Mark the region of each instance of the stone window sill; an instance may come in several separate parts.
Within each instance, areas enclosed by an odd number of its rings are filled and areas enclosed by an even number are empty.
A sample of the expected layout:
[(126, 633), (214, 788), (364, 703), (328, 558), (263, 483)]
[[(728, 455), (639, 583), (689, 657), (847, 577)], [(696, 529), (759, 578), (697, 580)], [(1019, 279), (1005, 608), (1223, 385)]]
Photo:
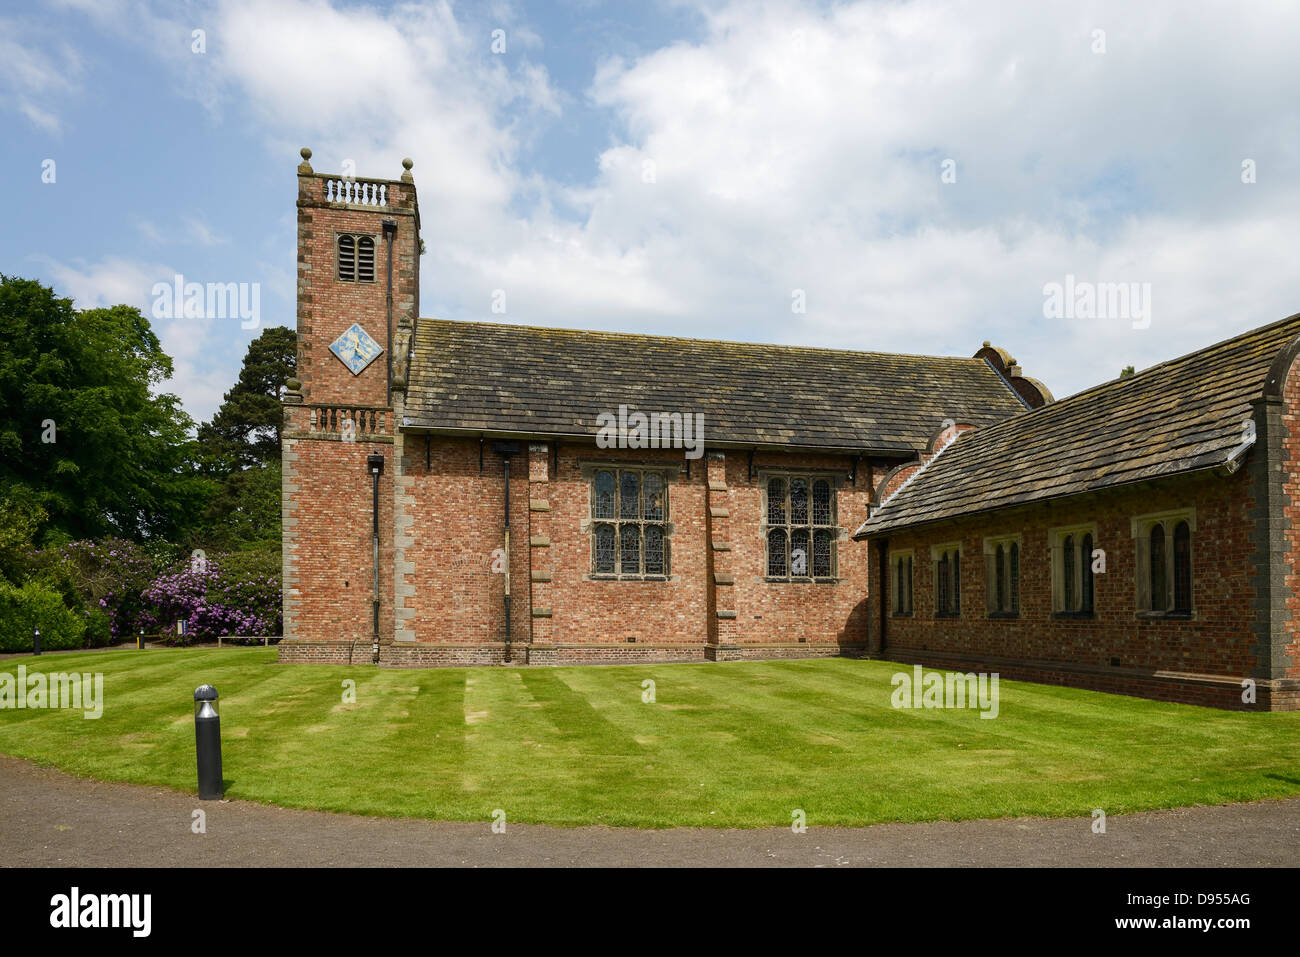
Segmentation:
[(584, 576), (584, 580), (590, 581), (613, 582), (667, 582), (673, 580), (672, 576), (660, 575), (621, 575), (597, 573)]
[(840, 579), (832, 577), (805, 577), (787, 578), (766, 576), (762, 579), (765, 583), (786, 584), (838, 584)]

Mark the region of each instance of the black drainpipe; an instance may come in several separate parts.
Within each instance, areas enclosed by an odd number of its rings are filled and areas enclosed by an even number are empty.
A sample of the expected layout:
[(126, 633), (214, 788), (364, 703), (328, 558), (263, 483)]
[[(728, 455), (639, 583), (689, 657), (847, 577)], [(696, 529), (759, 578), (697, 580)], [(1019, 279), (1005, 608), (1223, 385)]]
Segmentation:
[(493, 451), (502, 456), (504, 464), (505, 495), (504, 534), (504, 559), (503, 563), (504, 579), (505, 643), (504, 661), (508, 663), (512, 661), (511, 632), (510, 555), (510, 457), (521, 452), (518, 445), (502, 443), (493, 443)]
[(392, 407), (392, 393), (391, 389), (392, 371), (392, 246), (397, 227), (396, 220), (386, 219), (381, 222), (387, 250), (387, 278), (386, 311), (387, 340), (386, 355), (387, 372), (386, 387), (386, 403), (387, 407)]
[(369, 454), (367, 458), (367, 466), (373, 481), (373, 518), (372, 527), (373, 549), (373, 592), (372, 599), (373, 633), (372, 656), (374, 664), (379, 662), (380, 580), (379, 517), (379, 480), (384, 468), (384, 456), (380, 454)]

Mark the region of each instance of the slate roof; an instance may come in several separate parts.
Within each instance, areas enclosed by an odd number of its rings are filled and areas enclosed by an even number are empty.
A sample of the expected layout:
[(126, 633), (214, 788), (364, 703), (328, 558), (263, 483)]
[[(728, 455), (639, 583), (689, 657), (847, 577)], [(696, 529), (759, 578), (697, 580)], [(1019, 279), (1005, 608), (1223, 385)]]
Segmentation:
[(598, 414), (626, 405), (630, 411), (704, 413), (704, 444), (768, 446), (906, 453), (926, 447), (946, 416), (984, 426), (1027, 411), (1024, 404), (984, 359), (912, 356), (485, 323), (422, 319), (416, 325), (403, 424), (406, 429), (595, 437)]
[(1222, 465), (1243, 442), (1243, 421), (1251, 417), (1251, 399), (1261, 396), (1272, 362), (1300, 331), (1300, 314), (1123, 378), (1114, 380), (998, 424), (962, 434), (874, 511), (855, 534), (855, 538), (915, 525)]

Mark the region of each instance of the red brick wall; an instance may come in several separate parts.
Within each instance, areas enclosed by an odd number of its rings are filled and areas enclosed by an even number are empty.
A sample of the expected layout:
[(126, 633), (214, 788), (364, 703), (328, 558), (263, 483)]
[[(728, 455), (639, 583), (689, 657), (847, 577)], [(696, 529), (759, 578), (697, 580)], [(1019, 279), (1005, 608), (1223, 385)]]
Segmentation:
[(391, 446), (385, 444), (285, 437), (286, 464), (291, 464), (292, 480), (297, 487), (286, 509), (292, 525), (286, 529), (285, 542), (297, 580), (291, 621), (286, 621), (285, 638), (349, 641), (372, 639), (373, 553), (372, 526), (373, 490), (365, 459), (374, 452), (386, 456), (386, 469), (381, 481), (380, 514), (380, 638), (392, 635), (391, 542), (392, 514), (391, 479)]
[[(402, 315), (414, 316), (417, 304), (418, 250), (414, 185), (388, 182), (389, 206), (360, 208), (323, 203), (326, 176), (300, 176), (298, 218), (298, 327), (299, 349), (297, 376), (302, 383), (305, 403), (386, 406), (387, 355), (381, 354), (357, 377), (329, 351), (329, 344), (354, 323), (360, 323), (382, 348), (388, 349), (385, 304), (387, 285), (387, 254), (380, 221), (391, 218), (398, 226), (393, 242), (394, 333)], [(376, 240), (375, 283), (336, 281), (335, 234), (341, 231), (373, 234)]]
[[(387, 358), (383, 353), (357, 376), (329, 351), (329, 344), (354, 323), (358, 323), (386, 350), (388, 346), (386, 303), (388, 267), (381, 222), (388, 218), (398, 223), (393, 245), (393, 327), (417, 309), (418, 237), (414, 185), (388, 181), (388, 206), (363, 208), (325, 203), (325, 176), (308, 174), (298, 177), (298, 367), (301, 401), (291, 395), (286, 406), (282, 448), (283, 472), (285, 655), (345, 661), (352, 652), (337, 648), (293, 648), (294, 642), (365, 642), (367, 661), (373, 634), (372, 599), (373, 594), (372, 481), (365, 459), (374, 452), (385, 456), (386, 466), (380, 482), (380, 638), (385, 641), (393, 636), (393, 414), (386, 404)], [(335, 231), (371, 233), (376, 238), (375, 283), (339, 283), (336, 276)], [(352, 420), (356, 441), (343, 441), (344, 418)]]
[[(1039, 663), (1056, 662), (1119, 675), (1105, 689), (1233, 707), (1240, 694), (1239, 680), (1251, 675), (1256, 663), (1252, 620), (1253, 498), (1249, 476), (1244, 469), (1231, 477), (1203, 474), (1068, 500), (891, 533), (888, 548), (914, 550), (914, 616), (887, 616), (884, 659), (964, 661), (998, 659)], [(1194, 620), (1141, 620), (1136, 613), (1136, 548), (1130, 520), (1138, 515), (1194, 507), (1196, 526), (1192, 542)], [(1107, 571), (1094, 578), (1096, 618), (1088, 619), (1053, 618), (1048, 529), (1091, 522), (1097, 524), (1096, 546), (1106, 551)], [(1021, 533), (1020, 618), (987, 618), (983, 537)], [(962, 542), (961, 618), (934, 619), (934, 567), (929, 548), (954, 541)], [(1214, 691), (1165, 687), (1138, 675), (1155, 670), (1224, 677)], [(1069, 669), (1055, 671), (1044, 666), (1021, 669), (1030, 680), (1056, 680)], [(873, 596), (872, 621), (879, 622), (878, 596)], [(1101, 686), (1075, 677), (1063, 683)]]
[[(511, 488), (513, 641), (555, 645), (557, 661), (584, 657), (581, 646), (605, 645), (598, 657), (704, 657), (713, 615), (706, 460), (693, 460), (689, 477), (682, 471), (669, 485), (669, 521), (673, 524), (669, 581), (590, 580), (591, 536), (581, 528), (590, 514), (589, 485), (581, 470), (581, 461), (685, 463), (680, 450), (628, 451), (561, 443), (556, 470), (549, 444), (520, 443), (525, 452), (513, 459)], [(413, 497), (411, 543), (404, 549), (415, 593), (405, 600), (414, 611), (412, 629), (420, 643), (476, 643), (504, 641), (503, 576), (492, 571), (492, 550), (502, 545), (503, 468), (487, 442), (480, 476), (478, 440), (432, 437), (426, 469), (423, 437), (405, 437), (405, 460)], [(747, 478), (748, 453), (729, 456), (724, 466), (731, 511), (730, 562), (736, 584), (717, 587), (717, 607), (737, 610), (734, 641), (746, 644), (828, 644), (849, 644), (866, 642), (867, 547), (847, 539), (838, 543), (840, 580), (837, 584), (764, 583), (760, 486)], [(856, 489), (846, 481), (838, 491), (839, 524), (851, 532), (865, 515), (868, 483)], [(754, 467), (850, 469), (844, 458), (758, 455)], [(533, 618), (533, 606), (550, 610), (548, 618)], [(550, 576), (550, 581), (531, 581), (534, 572)]]

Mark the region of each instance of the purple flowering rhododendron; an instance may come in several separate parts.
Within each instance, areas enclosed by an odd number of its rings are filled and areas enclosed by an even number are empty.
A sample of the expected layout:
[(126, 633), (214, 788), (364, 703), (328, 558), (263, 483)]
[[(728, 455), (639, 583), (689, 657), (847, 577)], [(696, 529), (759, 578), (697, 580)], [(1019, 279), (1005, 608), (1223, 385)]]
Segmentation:
[(279, 635), (281, 623), (281, 594), (279, 581), (273, 578), (243, 577), (225, 569), (218, 559), (210, 559), (198, 566), (186, 561), (157, 576), (140, 596), (145, 608), (141, 621), (147, 632), (174, 632), (175, 621), (188, 621), (188, 640), (200, 640), (220, 637), (233, 637), (249, 643), (260, 637)]

